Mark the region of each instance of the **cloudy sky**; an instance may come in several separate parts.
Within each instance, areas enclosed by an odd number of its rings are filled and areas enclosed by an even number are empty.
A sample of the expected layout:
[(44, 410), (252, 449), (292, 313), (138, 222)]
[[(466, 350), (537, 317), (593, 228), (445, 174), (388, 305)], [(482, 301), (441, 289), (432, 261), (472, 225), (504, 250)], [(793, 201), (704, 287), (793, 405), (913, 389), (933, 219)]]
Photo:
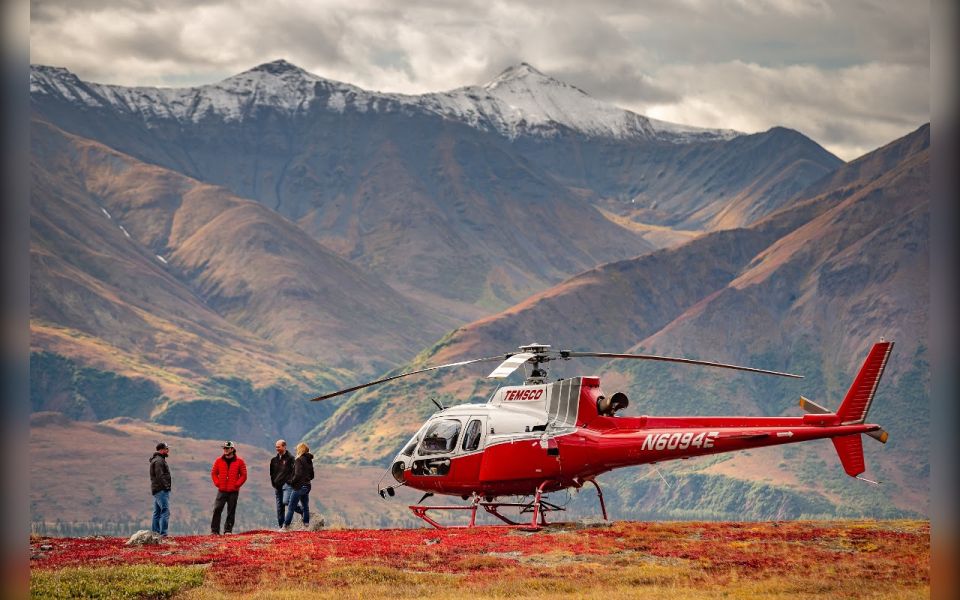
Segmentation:
[(377, 91), (420, 93), (486, 82), (508, 66), (523, 61), (594, 96), (651, 117), (698, 126), (730, 128), (753, 133), (779, 124), (800, 130), (842, 158), (850, 160), (930, 121), (930, 3), (906, 0), (621, 0), (583, 1), (407, 0), (392, 2), (360, 0), (35, 0), (31, 6), (31, 62), (67, 67), (86, 80), (117, 84), (179, 86), (213, 82), (267, 61), (284, 58), (316, 74)]

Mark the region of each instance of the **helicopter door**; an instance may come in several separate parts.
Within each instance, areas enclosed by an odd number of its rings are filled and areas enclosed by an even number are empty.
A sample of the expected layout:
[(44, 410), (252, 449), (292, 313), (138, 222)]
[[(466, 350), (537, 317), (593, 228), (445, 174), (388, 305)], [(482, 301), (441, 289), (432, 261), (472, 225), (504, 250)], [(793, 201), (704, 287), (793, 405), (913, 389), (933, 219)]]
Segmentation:
[(467, 420), (460, 448), (461, 454), (469, 454), (483, 449), (486, 432), (486, 416), (470, 416)]
[(451, 471), (451, 480), (459, 482), (474, 481), (478, 480), (484, 450), (487, 431), (487, 415), (480, 416), (469, 416), (464, 421), (464, 429), (457, 450), (457, 456)]

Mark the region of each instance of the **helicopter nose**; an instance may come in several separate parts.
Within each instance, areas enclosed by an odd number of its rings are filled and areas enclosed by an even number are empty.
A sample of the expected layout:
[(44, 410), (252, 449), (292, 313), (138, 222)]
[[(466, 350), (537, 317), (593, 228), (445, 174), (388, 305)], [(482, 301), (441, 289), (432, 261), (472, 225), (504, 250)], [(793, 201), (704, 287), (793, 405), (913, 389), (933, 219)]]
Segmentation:
[(403, 461), (396, 461), (392, 466), (391, 470), (391, 474), (398, 483), (404, 483), (404, 475), (405, 465)]

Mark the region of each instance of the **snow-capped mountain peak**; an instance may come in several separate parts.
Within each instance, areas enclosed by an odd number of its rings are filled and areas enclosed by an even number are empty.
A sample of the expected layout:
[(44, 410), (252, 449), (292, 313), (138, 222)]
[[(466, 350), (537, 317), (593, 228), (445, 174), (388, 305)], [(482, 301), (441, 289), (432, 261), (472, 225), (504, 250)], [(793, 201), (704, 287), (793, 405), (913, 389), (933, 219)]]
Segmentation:
[(128, 87), (84, 82), (66, 69), (36, 65), (31, 68), (31, 94), (37, 98), (51, 96), (93, 107), (111, 107), (141, 117), (148, 125), (154, 121), (171, 119), (181, 122), (197, 122), (207, 119), (242, 121), (262, 109), (279, 111), (292, 115), (317, 110), (365, 112), (395, 110), (399, 107), (424, 111), (514, 139), (520, 136), (552, 137), (567, 132), (594, 137), (653, 139), (675, 142), (733, 138), (739, 133), (729, 130), (705, 129), (656, 121), (597, 99), (576, 87), (550, 77), (525, 62), (511, 66), (484, 85), (462, 87), (447, 92), (410, 95), (369, 92), (355, 86), (322, 78), (280, 58), (262, 64), (213, 84), (188, 88)]
[(551, 79), (525, 61), (509, 67), (503, 71), (492, 80), (482, 86), (485, 89), (494, 89), (502, 85), (513, 81), (520, 80), (532, 79), (536, 80), (541, 79)]
[(310, 75), (306, 70), (283, 59), (280, 59), (261, 64), (246, 72), (262, 72), (277, 75), (281, 75), (291, 73), (305, 75)]
[(433, 111), (482, 129), (493, 130), (511, 138), (527, 135), (551, 137), (566, 131), (597, 137), (652, 139), (676, 142), (732, 138), (739, 134), (731, 130), (705, 129), (657, 121), (599, 100), (577, 87), (550, 77), (525, 61), (506, 69), (485, 85), (460, 88), (443, 93), (425, 95), (420, 97)]

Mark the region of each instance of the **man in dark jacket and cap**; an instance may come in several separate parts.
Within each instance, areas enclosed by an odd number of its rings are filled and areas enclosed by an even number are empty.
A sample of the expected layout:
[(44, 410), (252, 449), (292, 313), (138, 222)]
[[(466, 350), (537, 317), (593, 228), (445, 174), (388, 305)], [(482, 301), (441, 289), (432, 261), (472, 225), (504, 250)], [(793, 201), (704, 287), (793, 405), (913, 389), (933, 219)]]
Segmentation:
[(276, 441), (275, 448), (277, 453), (270, 461), (270, 478), (275, 491), (278, 527), (283, 528), (286, 506), (289, 500), (293, 489), (290, 484), (294, 469), (294, 458), (287, 448), (287, 443), (283, 439)]
[(154, 500), (154, 507), (152, 525), (152, 531), (159, 534), (163, 537), (167, 536), (169, 517), (169, 496), (172, 485), (172, 480), (169, 468), (166, 462), (166, 458), (169, 453), (169, 446), (163, 442), (159, 442), (156, 446), (156, 450), (150, 460), (150, 468), (151, 490)]

